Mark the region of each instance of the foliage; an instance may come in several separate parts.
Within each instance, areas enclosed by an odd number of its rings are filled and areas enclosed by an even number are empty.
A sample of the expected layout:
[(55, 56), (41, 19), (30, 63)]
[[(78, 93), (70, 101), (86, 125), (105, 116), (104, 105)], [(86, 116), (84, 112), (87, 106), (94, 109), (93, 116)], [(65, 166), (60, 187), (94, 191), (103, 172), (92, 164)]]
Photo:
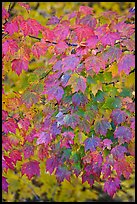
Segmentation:
[[(11, 13), (16, 3), (9, 3), (8, 9), (4, 6), (2, 12), (3, 33), (2, 48), (3, 67), (2, 74), (3, 83), (2, 110), (2, 148), (2, 160), (3, 176), (2, 180), (4, 195), (12, 189), (10, 200), (14, 199), (13, 186), (15, 191), (26, 184), (26, 193), (34, 195), (31, 179), (36, 185), (35, 193), (41, 197), (45, 190), (45, 186), (42, 182), (52, 177), (53, 186), (55, 185), (56, 189), (50, 185), (46, 191), (49, 200), (54, 198), (55, 201), (65, 201), (66, 191), (65, 186), (71, 190), (70, 195), (75, 192), (75, 183), (83, 182), (83, 187), (77, 185), (77, 188), (83, 188), (87, 185), (94, 189), (98, 183), (102, 183), (101, 187), (109, 196), (113, 197), (117, 196), (116, 192), (122, 187), (122, 179), (126, 180), (133, 176), (134, 168), (134, 126), (135, 122), (134, 118), (135, 114), (134, 93), (134, 69), (135, 65), (134, 36), (134, 10), (121, 15), (111, 11), (104, 12), (98, 16), (94, 15), (93, 8), (86, 6), (80, 6), (78, 10), (60, 17), (53, 15), (45, 24), (38, 19), (31, 18), (31, 4), (21, 3), (17, 3), (17, 6), (25, 10), (27, 16), (17, 15), (12, 17)], [(87, 190), (84, 199), (90, 198), (97, 200), (97, 192)], [(61, 182), (63, 187), (60, 194), (57, 193)], [(69, 201), (79, 201), (77, 193), (75, 198)], [(25, 195), (20, 193), (23, 200)], [(38, 185), (36, 184), (39, 177)]]

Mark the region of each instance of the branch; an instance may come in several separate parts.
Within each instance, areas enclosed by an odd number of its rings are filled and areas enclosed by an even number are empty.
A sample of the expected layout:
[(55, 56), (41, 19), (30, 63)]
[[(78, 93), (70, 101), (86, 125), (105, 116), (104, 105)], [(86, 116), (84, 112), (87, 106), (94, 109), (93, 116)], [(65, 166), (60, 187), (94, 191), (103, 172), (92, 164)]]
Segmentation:
[(134, 72), (135, 72), (135, 68), (129, 72), (129, 75)]

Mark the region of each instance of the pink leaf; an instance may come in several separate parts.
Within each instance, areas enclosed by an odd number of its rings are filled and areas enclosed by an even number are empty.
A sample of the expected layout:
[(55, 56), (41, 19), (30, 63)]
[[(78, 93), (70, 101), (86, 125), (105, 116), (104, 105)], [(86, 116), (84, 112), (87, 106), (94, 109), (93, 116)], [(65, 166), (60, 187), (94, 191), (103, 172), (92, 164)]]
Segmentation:
[(119, 72), (123, 71), (128, 75), (131, 70), (132, 66), (134, 69), (135, 65), (135, 56), (132, 54), (127, 54), (123, 56), (123, 58), (122, 56), (118, 62), (118, 72), (121, 73)]
[(120, 35), (118, 33), (110, 32), (108, 33), (107, 33), (104, 35), (103, 36), (101, 39), (101, 41), (104, 46), (109, 45), (114, 46), (115, 41), (120, 39)]
[(124, 160), (126, 159), (121, 159), (123, 160), (116, 161), (114, 164), (114, 170), (116, 170), (117, 175), (120, 179), (120, 177), (123, 173), (123, 176), (127, 179), (129, 179), (131, 172), (132, 174), (132, 169), (130, 165), (127, 161)]
[(103, 179), (104, 179), (108, 178), (111, 174), (111, 168), (110, 164), (106, 162), (106, 163), (103, 164), (102, 169), (101, 171), (103, 175)]
[(78, 80), (77, 86), (78, 90), (82, 90), (80, 91), (84, 93), (86, 88), (86, 79), (84, 77), (80, 76)]
[(4, 31), (5, 29), (5, 32), (8, 32), (10, 36), (14, 34), (16, 32), (18, 32), (18, 25), (16, 21), (14, 20), (15, 21), (7, 22), (5, 26), (5, 27)]
[(63, 41), (61, 41), (56, 45), (55, 50), (56, 54), (61, 54), (66, 51), (66, 50), (68, 47), (68, 45)]
[(25, 159), (29, 158), (34, 155), (34, 147), (29, 145), (27, 145), (23, 148), (24, 156)]
[(98, 42), (99, 41), (98, 36), (94, 35), (96, 36), (91, 36), (89, 39), (88, 38), (86, 42), (88, 47), (91, 49), (97, 48), (96, 47), (96, 46)]
[(117, 128), (114, 133), (114, 138), (118, 138), (119, 144), (122, 144), (126, 142), (129, 143), (132, 138), (132, 134), (130, 128), (123, 126), (121, 126)]
[(105, 62), (107, 62), (109, 59), (109, 63), (111, 63), (115, 61), (116, 60), (117, 62), (120, 58), (122, 54), (122, 52), (120, 48), (114, 47), (110, 47), (107, 51), (102, 54), (102, 57)]
[(84, 14), (86, 15), (93, 14), (93, 8), (86, 6), (80, 6), (79, 11)]
[(32, 48), (32, 52), (34, 55), (35, 56), (39, 59), (41, 55), (45, 55), (47, 48), (47, 44), (45, 43), (40, 42), (36, 42), (33, 46)]
[(58, 162), (56, 158), (57, 157), (51, 157), (47, 159), (46, 162), (46, 171), (49, 171), (50, 173), (51, 175), (52, 173), (57, 166), (58, 166)]
[(2, 45), (2, 52), (4, 57), (7, 53), (8, 53), (12, 55), (14, 55), (14, 53), (18, 51), (18, 46), (16, 41), (11, 39), (9, 39), (5, 41)]
[(18, 3), (19, 5), (23, 7), (28, 11), (31, 9), (29, 5), (30, 4), (19, 2)]
[(18, 126), (13, 118), (10, 118), (2, 124), (2, 128), (5, 133), (11, 132), (15, 134), (16, 132), (16, 128), (17, 130)]
[(22, 175), (26, 174), (29, 179), (29, 181), (32, 177), (37, 175), (38, 177), (40, 174), (39, 162), (35, 160), (31, 161), (30, 161), (23, 164), (22, 169), (21, 168)]
[(3, 6), (2, 8), (2, 18), (4, 19), (8, 19), (9, 18), (9, 14), (5, 8)]
[(2, 110), (2, 120), (6, 120), (6, 119), (8, 116), (8, 112), (4, 110)]
[(80, 20), (80, 24), (86, 25), (93, 29), (95, 29), (97, 22), (97, 20), (90, 15), (88, 15), (86, 16), (81, 19)]
[(14, 70), (19, 76), (22, 72), (22, 70), (26, 70), (27, 71), (28, 70), (28, 66), (29, 62), (27, 60), (23, 59), (14, 59), (12, 62), (12, 70)]
[(30, 125), (30, 120), (27, 118), (23, 118), (25, 119), (22, 119), (18, 122), (20, 130), (21, 129), (25, 129), (23, 130), (27, 131)]
[(73, 26), (74, 31), (76, 34), (78, 38), (78, 41), (80, 41), (80, 43), (83, 39), (87, 39), (86, 40), (90, 38), (90, 37), (95, 35), (93, 29), (92, 30), (89, 26), (80, 24), (78, 25)]
[(36, 143), (37, 143), (37, 145), (45, 143), (43, 144), (48, 145), (51, 140), (52, 139), (50, 134), (45, 132), (41, 132), (39, 135), (39, 136)]
[(60, 19), (58, 18), (59, 17), (53, 16), (48, 20), (47, 25), (54, 25), (59, 23), (60, 21)]

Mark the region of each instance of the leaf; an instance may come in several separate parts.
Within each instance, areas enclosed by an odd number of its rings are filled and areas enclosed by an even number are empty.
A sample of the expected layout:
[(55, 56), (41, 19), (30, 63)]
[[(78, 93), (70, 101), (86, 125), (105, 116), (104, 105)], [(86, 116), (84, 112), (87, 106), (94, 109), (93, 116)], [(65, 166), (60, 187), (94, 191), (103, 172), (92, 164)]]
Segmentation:
[(127, 179), (129, 179), (131, 172), (132, 174), (132, 169), (129, 163), (124, 160), (126, 159), (121, 159), (123, 160), (116, 161), (114, 164), (114, 171), (115, 169), (118, 177), (120, 177), (123, 173), (123, 176)]
[(120, 39), (120, 36), (118, 32), (110, 32), (108, 33), (107, 33), (104, 35), (103, 36), (101, 39), (102, 44), (105, 46), (109, 45), (114, 46), (115, 41)]
[(30, 5), (27, 3), (18, 2), (19, 5), (23, 7), (28, 11), (31, 10)]
[(92, 49), (96, 48), (98, 41), (99, 41), (98, 36), (94, 35), (96, 36), (91, 36), (91, 37), (87, 39), (86, 43), (89, 48)]
[(123, 159), (124, 159), (124, 155), (125, 157), (124, 153), (127, 153), (127, 151), (126, 147), (120, 145), (118, 146), (117, 146), (113, 148), (112, 147), (111, 153), (116, 160)]
[(57, 166), (58, 166), (58, 162), (56, 158), (57, 157), (51, 157), (47, 159), (46, 162), (46, 171), (49, 171), (50, 173), (51, 175), (52, 173)]
[(79, 24), (78, 26), (78, 24), (72, 27), (73, 30), (74, 28), (74, 33), (75, 31), (77, 38), (78, 36), (78, 41), (81, 42), (84, 38), (86, 40), (92, 36), (94, 36), (95, 35), (93, 29), (90, 27), (86, 25)]
[(33, 92), (26, 90), (22, 95), (22, 102), (26, 104), (27, 107), (33, 106), (31, 105), (34, 104), (38, 102), (38, 95), (34, 92)]
[(48, 21), (46, 25), (54, 25), (59, 23), (60, 21), (60, 19), (58, 17), (54, 16), (53, 16), (49, 19), (48, 20)]
[(27, 159), (34, 155), (34, 147), (29, 145), (25, 145), (23, 148), (24, 155), (24, 159)]
[(19, 128), (22, 129), (26, 130), (27, 131), (30, 125), (30, 122), (28, 118), (25, 118), (21, 119), (18, 123)]
[(77, 125), (79, 123), (79, 119), (78, 115), (74, 114), (70, 115), (72, 114), (67, 114), (66, 116), (65, 114), (64, 121), (64, 125), (70, 126), (70, 127), (74, 129)]
[(55, 99), (59, 102), (60, 102), (63, 96), (64, 92), (63, 88), (60, 86), (54, 86), (56, 87), (51, 87), (47, 89), (44, 93), (48, 95), (48, 100), (51, 100)]
[(93, 29), (95, 29), (97, 22), (97, 20), (90, 15), (87, 15), (81, 19), (80, 20), (80, 24), (86, 25)]
[(68, 47), (68, 45), (63, 41), (61, 41), (56, 45), (55, 50), (56, 54), (61, 54), (65, 52)]
[(78, 65), (80, 61), (80, 58), (78, 57), (72, 56), (68, 56), (62, 59), (62, 63), (63, 67), (62, 65), (62, 69), (65, 73), (67, 70), (71, 70), (74, 71)]
[(79, 9), (80, 13), (87, 15), (92, 14), (93, 14), (93, 8), (92, 8), (88, 6), (80, 6)]
[(2, 119), (3, 121), (7, 119), (6, 118), (8, 117), (8, 112), (4, 110), (2, 110)]
[(72, 102), (74, 105), (75, 106), (79, 106), (81, 102), (80, 100), (81, 98), (79, 93), (75, 93), (72, 97)]
[(88, 56), (90, 57), (86, 58), (85, 62), (85, 66), (87, 71), (89, 70), (93, 70), (97, 75), (99, 73), (100, 69), (105, 69), (105, 62), (101, 57), (95, 56)]
[(50, 133), (42, 132), (41, 131), (38, 135), (38, 138), (36, 143), (38, 144), (36, 145), (43, 144), (48, 145), (50, 142), (52, 138), (51, 137)]
[(108, 129), (110, 129), (110, 123), (106, 120), (105, 119), (101, 121), (97, 121), (95, 124), (95, 129), (94, 127), (96, 134), (100, 134), (106, 136)]
[(110, 151), (111, 147), (112, 143), (113, 144), (111, 140), (109, 139), (104, 139), (103, 142), (103, 148), (104, 150), (107, 146), (107, 150), (108, 148)]
[(11, 157), (14, 164), (16, 165), (17, 160), (18, 161), (22, 161), (22, 159), (21, 152), (18, 150), (12, 150), (12, 152), (10, 152), (9, 156)]
[(103, 179), (104, 179), (108, 178), (111, 174), (111, 168), (110, 164), (106, 162), (106, 163), (103, 164), (101, 172), (103, 175)]
[(122, 144), (126, 142), (129, 143), (132, 138), (132, 134), (130, 128), (123, 126), (121, 126), (117, 128), (114, 133), (114, 138), (118, 138), (119, 145), (120, 144)]
[(9, 119), (4, 122), (3, 122), (2, 126), (2, 130), (6, 133), (7, 133), (11, 132), (15, 134), (16, 132), (16, 128), (17, 130), (18, 126), (13, 118), (9, 118)]
[(27, 162), (23, 164), (21, 169), (22, 175), (26, 174), (29, 180), (34, 176), (39, 176), (40, 174), (39, 162), (35, 160), (34, 160)]
[(107, 181), (105, 181), (104, 187), (104, 191), (108, 193), (109, 196), (113, 197), (116, 192), (120, 187), (120, 182), (119, 178), (115, 177), (117, 178), (113, 178), (109, 177)]
[(135, 65), (135, 56), (132, 54), (127, 54), (123, 56), (119, 59), (118, 64), (118, 71), (119, 73), (123, 71), (128, 75), (131, 70), (132, 66), (134, 69)]
[(4, 56), (8, 54), (14, 55), (14, 53), (18, 51), (18, 45), (16, 41), (12, 39), (9, 39), (5, 41), (2, 45), (2, 52), (3, 56)]
[(68, 35), (70, 34), (70, 31), (68, 23), (63, 23), (65, 24), (61, 23), (63, 24), (58, 24), (53, 30), (55, 37), (56, 41), (59, 41), (57, 42), (61, 41), (66, 40)]
[(9, 22), (6, 23), (4, 31), (6, 32), (11, 36), (16, 32), (18, 32), (18, 25), (16, 20), (11, 20), (13, 21)]
[(60, 183), (64, 181), (65, 178), (67, 180), (70, 181), (71, 172), (64, 167), (60, 166), (58, 167), (57, 168), (55, 174), (58, 182)]
[(9, 18), (9, 14), (5, 8), (3, 6), (2, 9), (2, 19), (8, 19)]
[(27, 71), (28, 70), (28, 66), (29, 62), (27, 60), (23, 59), (14, 59), (12, 62), (12, 70), (15, 71), (19, 76), (22, 72), (22, 70), (26, 70)]
[(70, 78), (67, 84), (67, 85), (71, 85), (73, 94), (74, 92), (78, 92), (79, 90), (84, 93), (86, 88), (86, 78), (82, 77), (84, 76), (80, 76), (76, 73), (73, 73)]
[(115, 125), (121, 124), (121, 123), (126, 121), (127, 115), (125, 112), (120, 110), (121, 109), (115, 109), (117, 110), (113, 110), (111, 114), (111, 117)]
[(48, 48), (46, 43), (40, 42), (36, 42), (32, 47), (32, 52), (36, 58), (37, 57), (39, 60), (40, 56), (45, 55), (47, 48)]
[(8, 193), (8, 185), (9, 185), (7, 181), (6, 177), (2, 176), (2, 190), (3, 190)]
[(107, 62), (109, 59), (110, 64), (111, 63), (115, 61), (118, 61), (120, 58), (122, 54), (122, 52), (120, 48), (114, 47), (110, 47), (107, 51), (102, 54), (102, 57), (105, 62)]
[(91, 188), (93, 186), (94, 182), (93, 176), (91, 175), (87, 175), (85, 172), (82, 176), (82, 183), (86, 182), (87, 181)]
[(94, 138), (88, 138), (84, 141), (85, 147), (85, 151), (90, 150), (91, 151), (95, 151), (97, 146), (101, 145), (100, 144), (100, 138), (96, 137), (92, 137)]

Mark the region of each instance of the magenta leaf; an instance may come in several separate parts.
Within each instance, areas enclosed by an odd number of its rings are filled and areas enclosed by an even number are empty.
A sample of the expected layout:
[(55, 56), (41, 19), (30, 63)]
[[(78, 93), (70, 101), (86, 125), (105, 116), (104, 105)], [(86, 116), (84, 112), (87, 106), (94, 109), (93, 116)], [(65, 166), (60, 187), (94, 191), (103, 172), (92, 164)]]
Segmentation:
[(63, 179), (67, 179), (66, 180), (70, 181), (71, 172), (64, 167), (60, 166), (58, 167), (57, 168), (55, 173), (56, 175), (57, 181), (60, 183), (65, 180)]
[(90, 15), (88, 15), (86, 16), (81, 19), (80, 20), (80, 24), (86, 25), (92, 28), (93, 29), (95, 29), (97, 22), (97, 20)]
[(106, 136), (108, 129), (110, 129), (110, 124), (107, 120), (103, 120), (101, 121), (97, 121), (95, 124), (95, 130), (96, 134), (100, 134)]
[(40, 56), (45, 55), (47, 48), (47, 44), (45, 43), (40, 42), (36, 42), (32, 47), (32, 52), (36, 58), (37, 57), (39, 60)]
[(28, 66), (29, 62), (27, 60), (23, 59), (14, 59), (12, 62), (12, 70), (15, 71), (19, 76), (21, 74), (22, 70), (26, 70), (27, 71), (28, 70)]
[(107, 150), (108, 148), (110, 151), (111, 147), (111, 144), (113, 144), (111, 140), (109, 139), (104, 139), (103, 142), (103, 148), (104, 150), (107, 146)]
[(104, 187), (104, 191), (108, 193), (108, 196), (109, 194), (112, 198), (116, 192), (120, 187), (120, 182), (119, 178), (115, 177), (117, 178), (113, 178), (109, 177), (107, 181), (105, 182)]
[(14, 53), (18, 51), (18, 46), (16, 41), (11, 39), (9, 39), (5, 41), (2, 45), (2, 52), (4, 57), (7, 53), (8, 53), (12, 55), (14, 55)]
[(102, 169), (101, 171), (103, 175), (103, 179), (104, 179), (108, 178), (111, 174), (111, 168), (110, 164), (106, 162), (106, 163), (103, 164)]
[(93, 70), (97, 75), (99, 73), (100, 69), (105, 69), (105, 61), (100, 57), (94, 56), (90, 56), (86, 58), (85, 62), (85, 66), (87, 71), (89, 70)]
[(40, 174), (39, 162), (35, 160), (34, 160), (32, 161), (27, 162), (22, 165), (22, 170), (21, 168), (22, 175), (26, 174), (29, 179), (29, 181), (32, 177), (37, 175), (38, 177)]
[(50, 133), (45, 132), (41, 132), (40, 134), (39, 132), (39, 136), (36, 143), (38, 144), (36, 145), (43, 144), (48, 145), (50, 142), (52, 138), (51, 137)]
[(89, 39), (88, 38), (86, 42), (88, 47), (91, 49), (97, 48), (96, 47), (96, 46), (98, 42), (99, 41), (98, 36), (94, 35), (96, 36), (91, 36)]
[(119, 72), (123, 71), (128, 75), (131, 70), (132, 66), (134, 69), (135, 65), (135, 56), (132, 54), (127, 54), (123, 56), (123, 58), (122, 56), (118, 62), (118, 72), (121, 73)]
[(2, 178), (2, 190), (3, 190), (8, 193), (8, 184), (7, 180), (3, 175)]
[(10, 152), (9, 156), (11, 157), (14, 164), (16, 165), (17, 160), (18, 161), (22, 161), (22, 159), (21, 152), (18, 150), (12, 150), (14, 151)]
[(24, 19), (20, 24), (21, 31), (22, 31), (24, 36), (31, 35), (37, 37), (39, 33), (39, 31), (40, 31), (42, 27), (36, 20), (32, 19), (28, 19), (25, 21)]
[(9, 14), (5, 8), (3, 6), (2, 8), (2, 18), (4, 19), (8, 19), (9, 18)]
[(54, 25), (59, 23), (60, 21), (60, 19), (58, 18), (59, 17), (53, 16), (48, 20), (47, 25)]
[(84, 141), (85, 147), (85, 151), (90, 150), (91, 151), (95, 151), (97, 146), (101, 145), (100, 144), (100, 138), (96, 137), (92, 137), (94, 138), (88, 138)]
[(123, 111), (119, 110), (121, 109), (116, 109), (115, 111), (114, 109), (111, 115), (111, 117), (115, 125), (121, 124), (123, 121), (124, 123), (127, 117), (127, 114)]
[(120, 144), (122, 144), (126, 142), (129, 143), (132, 138), (132, 134), (130, 128), (123, 126), (121, 126), (117, 128), (114, 133), (114, 138), (118, 138), (119, 145)]
[(80, 6), (79, 10), (80, 12), (81, 13), (87, 15), (93, 14), (93, 8), (92, 8), (88, 6)]
[(7, 121), (3, 122), (2, 126), (2, 130), (6, 133), (11, 132), (15, 134), (16, 132), (16, 128), (17, 130), (18, 126), (13, 118), (9, 118)]
[(101, 41), (104, 46), (109, 45), (114, 46), (115, 41), (120, 39), (120, 37), (119, 33), (112, 32), (108, 32), (110, 33), (107, 33), (104, 35), (103, 36), (101, 39)]
[(12, 22), (7, 22), (5, 26), (5, 32), (9, 33), (10, 36), (14, 34), (16, 32), (18, 32), (18, 25), (16, 21), (10, 21)]
[(8, 117), (8, 112), (4, 110), (2, 110), (2, 119), (3, 121), (7, 119), (6, 118)]
[(80, 58), (78, 57), (72, 56), (68, 56), (62, 59), (62, 63), (63, 67), (62, 68), (65, 73), (67, 70), (71, 70), (74, 71), (78, 65), (80, 61)]
[(122, 146), (118, 146), (114, 147), (111, 151), (111, 153), (116, 160), (121, 159), (123, 159), (125, 155), (123, 154), (126, 153), (127, 153), (127, 151), (126, 147)]

